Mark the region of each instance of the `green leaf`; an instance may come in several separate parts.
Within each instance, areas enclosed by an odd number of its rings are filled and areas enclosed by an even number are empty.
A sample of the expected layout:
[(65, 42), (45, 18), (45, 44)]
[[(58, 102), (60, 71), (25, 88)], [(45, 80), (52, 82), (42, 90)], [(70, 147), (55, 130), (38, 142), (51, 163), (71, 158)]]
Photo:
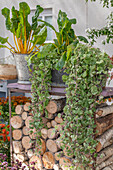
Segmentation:
[(32, 41), (34, 45), (35, 43), (39, 45), (40, 45), (44, 43), (47, 37), (47, 28), (45, 26), (39, 33), (38, 35), (34, 35), (33, 38), (34, 36), (34, 40)]
[(47, 44), (43, 46), (41, 51), (37, 53), (37, 57), (39, 58), (43, 58), (49, 55), (53, 46), (52, 44)]
[(77, 45), (78, 42), (80, 42), (76, 39), (74, 42), (67, 46), (67, 62), (71, 56), (71, 55), (73, 51)]
[(65, 63), (66, 59), (66, 52), (64, 52), (61, 57), (57, 64), (56, 63), (56, 68), (57, 70), (61, 70), (63, 67)]
[(38, 24), (37, 20), (41, 12), (42, 13), (43, 12), (43, 8), (39, 5), (37, 5), (36, 8), (35, 14), (32, 18), (32, 29), (35, 30), (37, 28)]
[(27, 39), (28, 39), (31, 29), (31, 27), (29, 23), (28, 22), (28, 16), (30, 13), (30, 8), (26, 2), (23, 2), (19, 3), (19, 15), (20, 13), (19, 18), (20, 20), (17, 31), (16, 32), (18, 38), (20, 38), (21, 35), (21, 38), (24, 42), (25, 38), (25, 34), (27, 34)]
[(8, 37), (6, 38), (0, 37), (0, 43), (3, 44), (7, 43), (8, 41)]
[(84, 78), (87, 76), (87, 72), (85, 71), (82, 75), (83, 79)]
[(7, 48), (7, 46), (5, 45), (0, 45), (0, 48)]
[(11, 30), (11, 26), (10, 15), (10, 10), (9, 9), (5, 7), (5, 8), (2, 9), (2, 14), (6, 19), (6, 23), (5, 21), (6, 25), (7, 30)]
[(91, 88), (91, 92), (94, 96), (95, 95), (99, 92), (98, 91), (96, 86), (92, 86)]
[(81, 36), (77, 36), (79, 40), (85, 43), (88, 43), (88, 41), (85, 37)]
[(63, 27), (66, 22), (67, 18), (67, 14), (64, 12), (63, 12), (60, 10), (58, 14), (58, 19), (57, 20), (59, 31), (61, 31)]
[(16, 8), (13, 6), (12, 9), (12, 16), (11, 20), (12, 24), (11, 22), (12, 26), (11, 24), (11, 29), (14, 35), (15, 35), (16, 30), (18, 29), (18, 25), (20, 21), (19, 15), (19, 11), (14, 9)]
[(40, 19), (38, 19), (36, 20), (45, 24), (45, 26), (47, 26), (54, 30), (55, 32), (56, 33), (57, 33), (56, 29), (49, 23)]

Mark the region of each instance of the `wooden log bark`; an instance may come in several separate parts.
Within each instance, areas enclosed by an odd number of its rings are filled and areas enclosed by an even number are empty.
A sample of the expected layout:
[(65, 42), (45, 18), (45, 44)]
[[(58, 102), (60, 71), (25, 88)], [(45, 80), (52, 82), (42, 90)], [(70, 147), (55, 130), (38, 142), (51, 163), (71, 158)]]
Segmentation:
[(53, 169), (56, 170), (60, 170), (60, 168), (58, 164), (54, 164)]
[(62, 143), (62, 141), (60, 137), (55, 140), (55, 141), (59, 149), (61, 149)]
[(50, 128), (52, 127), (51, 122), (47, 122), (47, 127)]
[(58, 124), (55, 126), (56, 130), (60, 132), (63, 128), (62, 125)]
[(44, 117), (42, 117), (42, 123), (45, 125), (42, 127), (45, 127), (48, 121), (48, 119)]
[(25, 154), (26, 153), (20, 153), (18, 154), (17, 155), (17, 159), (21, 162), (23, 162), (29, 159), (28, 158)]
[(62, 169), (63, 170), (70, 170), (70, 168), (72, 164), (72, 162), (70, 161), (71, 160), (65, 157), (61, 157), (63, 158), (60, 158), (59, 162), (60, 166)]
[(60, 124), (64, 122), (63, 121), (62, 117), (57, 117), (59, 116), (55, 117), (55, 121)]
[(31, 139), (36, 139), (36, 135), (37, 137), (36, 133), (36, 129), (34, 129), (36, 128), (32, 129), (32, 134), (29, 130), (29, 135)]
[(113, 113), (111, 114), (110, 114), (104, 117), (97, 119), (96, 122), (98, 132), (97, 135), (100, 135), (113, 126)]
[(31, 110), (30, 109), (30, 107), (31, 103), (27, 102), (26, 103), (24, 106), (24, 110), (27, 111)]
[(110, 157), (106, 160), (97, 166), (99, 169), (99, 170), (112, 164), (113, 164), (113, 156)]
[(33, 149), (29, 149), (28, 148), (27, 153), (29, 160), (34, 154), (34, 153)]
[(23, 110), (23, 105), (17, 105), (15, 109), (15, 113), (18, 114), (22, 114)]
[(41, 144), (39, 145), (40, 144), (36, 144), (36, 149), (38, 153), (38, 154), (43, 155), (45, 153), (46, 149), (46, 144), (44, 140), (43, 139), (39, 139), (41, 140)]
[(12, 127), (16, 129), (21, 128), (24, 124), (24, 123), (21, 117), (19, 116), (13, 116), (11, 119), (11, 123)]
[(30, 142), (31, 140), (29, 136), (24, 136), (22, 139), (22, 144), (25, 149), (30, 149), (32, 147), (32, 143)]
[(63, 151), (58, 151), (60, 152), (56, 152), (55, 154), (55, 158), (58, 162), (60, 159), (60, 158), (64, 156)]
[(51, 126), (55, 128), (55, 127), (57, 124), (55, 120), (52, 120), (51, 122)]
[(57, 152), (58, 150), (57, 146), (55, 142), (56, 141), (54, 141), (50, 139), (48, 139), (46, 143), (46, 145), (49, 151), (51, 151), (53, 153)]
[(46, 107), (47, 111), (52, 114), (55, 114), (57, 112), (62, 111), (65, 105), (66, 99), (67, 98), (61, 98), (63, 99), (51, 100), (47, 106)]
[(32, 116), (28, 116), (26, 120), (25, 119), (25, 123), (26, 127), (30, 128), (32, 126), (29, 124), (33, 122), (33, 117)]
[(22, 137), (22, 130), (18, 129), (14, 130), (13, 129), (12, 136), (15, 141), (16, 140), (20, 140)]
[[(37, 170), (42, 170), (43, 167), (42, 164), (41, 158), (38, 156), (34, 155), (30, 158), (29, 163), (30, 167), (33, 167)], [(33, 163), (34, 161), (35, 165), (31, 163)]]
[(22, 130), (24, 135), (29, 135), (29, 128), (26, 126), (24, 126)]
[(47, 118), (50, 119), (50, 120), (54, 118), (54, 115), (50, 113), (49, 112)]
[(44, 166), (46, 169), (53, 169), (54, 163), (55, 165), (55, 160), (53, 154), (50, 152), (45, 152), (42, 158)]
[[(99, 153), (98, 152), (97, 162), (96, 160), (97, 164), (100, 164), (106, 160), (113, 155), (113, 144), (107, 147)], [(113, 159), (113, 158), (112, 157), (112, 159)]]
[(41, 131), (41, 135), (43, 139), (47, 139), (48, 135), (48, 130), (46, 128), (42, 128)]
[(13, 145), (14, 153), (21, 153), (23, 151), (22, 142), (20, 141), (13, 141)]
[(33, 116), (33, 113), (31, 112), (28, 113), (29, 116)]
[(102, 149), (105, 148), (110, 145), (113, 144), (113, 137), (103, 145)]
[(102, 149), (106, 142), (110, 140), (113, 135), (113, 127), (112, 127), (106, 131), (100, 136), (96, 139), (98, 142), (98, 146), (97, 144), (96, 151), (98, 152)]
[(48, 138), (53, 139), (56, 137), (56, 132), (55, 128), (51, 128), (50, 130), (49, 128), (47, 135), (48, 133)]
[(113, 170), (111, 168), (107, 166), (108, 167), (106, 167), (101, 170)]
[(27, 112), (22, 112), (22, 119), (25, 120), (26, 120), (28, 115)]
[(96, 110), (96, 118), (101, 117), (103, 117), (109, 114), (113, 113), (113, 105), (110, 106), (99, 108)]

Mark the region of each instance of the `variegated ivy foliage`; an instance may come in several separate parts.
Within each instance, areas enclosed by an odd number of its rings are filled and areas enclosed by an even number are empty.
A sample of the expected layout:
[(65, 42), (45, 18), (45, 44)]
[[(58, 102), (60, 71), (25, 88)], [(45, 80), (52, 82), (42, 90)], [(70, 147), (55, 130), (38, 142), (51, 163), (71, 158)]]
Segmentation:
[[(65, 71), (68, 75), (64, 75), (63, 79), (67, 86), (66, 91), (66, 96), (67, 100), (66, 105), (64, 109), (64, 130), (60, 133), (62, 134), (63, 144), (62, 149), (67, 148), (68, 154), (73, 156), (73, 166), (70, 168), (74, 169), (76, 162), (80, 165), (82, 164), (85, 168), (92, 164), (93, 168), (95, 168), (96, 148), (97, 143), (95, 139), (95, 133), (96, 135), (95, 126), (96, 128), (95, 120), (96, 102), (99, 98), (102, 91), (102, 87), (106, 85), (106, 78), (109, 77), (108, 71), (112, 68), (111, 61), (106, 53), (102, 52), (98, 49), (93, 48), (87, 45), (84, 45), (80, 43), (71, 43), (67, 49), (67, 60), (64, 67)], [(34, 69), (33, 68), (33, 74), (31, 79), (32, 85), (32, 90), (33, 100), (32, 98), (33, 106), (32, 104), (34, 122), (31, 124), (35, 127), (37, 131), (37, 142), (41, 141), (40, 140), (40, 131), (43, 126), (41, 115), (45, 114), (45, 117), (47, 117), (46, 107), (49, 101), (49, 93), (51, 81), (51, 69), (55, 68), (56, 63), (58, 62), (57, 51), (52, 44), (47, 44), (49, 45), (44, 46), (41, 52), (36, 55), (37, 56), (32, 57), (30, 62), (28, 61), (29, 65), (32, 61)]]
[(46, 108), (47, 105), (50, 99), (49, 91), (51, 88), (51, 69), (53, 69), (53, 65), (55, 65), (57, 59), (55, 51), (53, 50), (53, 46), (52, 44), (48, 44), (44, 46), (43, 46), (42, 50), (36, 55), (31, 56), (31, 57), (32, 58), (28, 59), (28, 63), (29, 69), (32, 62), (33, 67), (32, 71), (30, 68), (30, 70), (32, 73), (31, 78), (30, 80), (32, 84), (31, 88), (32, 96), (32, 106), (31, 104), (33, 116), (33, 122), (30, 124), (33, 125), (29, 128), (31, 128), (31, 132), (32, 134), (34, 127), (36, 130), (36, 143), (40, 144), (41, 130), (44, 126), (42, 119), (42, 115), (46, 117), (47, 119), (48, 114)]
[(45, 24), (39, 24), (37, 21), (37, 20), (39, 16), (41, 12), (42, 14), (43, 8), (39, 5), (37, 5), (36, 8), (35, 14), (32, 18), (32, 22), (30, 25), (28, 18), (29, 15), (31, 11), (29, 5), (25, 2), (20, 2), (19, 5), (19, 10), (16, 10), (14, 6), (11, 8), (12, 16), (10, 19), (10, 9), (6, 8), (6, 7), (2, 9), (2, 14), (5, 18), (6, 19), (5, 23), (6, 25), (6, 29), (12, 33), (14, 41), (15, 47), (12, 46), (14, 45), (11, 45), (8, 39), (10, 37), (3, 38), (5, 37), (0, 37), (0, 48), (7, 48), (13, 53), (29, 54), (34, 51), (34, 52), (39, 51), (40, 48), (39, 47), (45, 42), (47, 35), (47, 29), (45, 26)]
[(112, 67), (111, 62), (106, 53), (102, 52), (98, 49), (93, 48), (87, 45), (85, 45), (78, 43), (76, 47), (72, 47), (68, 57), (69, 58), (65, 66), (65, 72), (70, 75), (67, 75), (69, 76), (63, 75), (63, 79), (68, 87), (66, 89), (66, 97), (67, 101), (64, 110), (65, 115), (64, 116), (64, 122), (65, 126), (62, 135), (64, 145), (63, 148), (67, 147), (67, 151), (69, 155), (73, 155), (75, 159), (73, 161), (74, 166), (77, 162), (85, 167), (89, 167), (89, 164), (92, 164), (92, 169), (95, 168), (96, 147), (97, 143), (95, 139), (95, 133), (96, 135), (95, 127), (96, 129), (95, 117), (96, 105), (97, 105), (96, 101), (98, 100), (100, 95), (102, 91), (102, 87), (105, 86), (107, 77), (109, 77), (108, 72)]

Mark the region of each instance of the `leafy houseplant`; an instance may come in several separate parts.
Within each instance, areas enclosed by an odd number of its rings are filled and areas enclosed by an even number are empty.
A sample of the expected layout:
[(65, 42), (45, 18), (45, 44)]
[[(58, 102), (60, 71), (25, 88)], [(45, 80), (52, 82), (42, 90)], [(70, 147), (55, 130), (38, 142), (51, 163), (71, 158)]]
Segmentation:
[[(86, 44), (79, 43), (79, 39), (74, 33), (71, 28), (71, 26), (74, 20), (69, 20), (65, 14), (60, 11), (59, 16), (57, 21), (59, 25), (59, 33), (49, 24), (44, 22), (46, 26), (49, 26), (55, 30), (56, 34), (56, 39), (53, 44), (48, 44), (44, 46), (40, 52), (36, 55), (31, 57), (28, 61), (28, 65), (32, 62), (34, 65), (34, 69), (32, 79), (31, 77), (32, 84), (33, 102), (32, 100), (33, 113), (33, 117), (34, 121), (32, 124), (37, 130), (37, 142), (39, 139), (40, 131), (43, 126), (41, 115), (44, 114), (47, 118), (47, 112), (46, 107), (48, 103), (49, 99), (49, 92), (51, 80), (51, 70), (56, 68), (60, 70), (64, 67), (67, 74), (62, 77), (67, 86), (66, 91), (66, 97), (67, 99), (63, 117), (64, 119), (64, 129), (62, 133), (62, 140), (64, 144), (63, 149), (66, 148), (67, 144), (70, 146), (67, 150), (68, 154), (73, 156), (73, 160), (74, 170), (76, 165), (81, 167), (81, 163), (84, 168), (91, 166), (92, 170), (96, 170), (95, 158), (96, 160), (96, 147), (97, 143), (95, 139), (96, 133), (95, 129), (96, 125), (95, 120), (95, 114), (97, 102), (96, 101), (100, 99), (99, 97), (102, 91), (102, 87), (105, 86), (106, 81), (106, 77), (109, 77), (108, 72), (112, 67), (111, 62), (107, 54)], [(81, 40), (87, 41), (83, 36)], [(69, 30), (71, 32), (72, 40), (70, 37)], [(70, 28), (65, 26), (69, 24)]]
[[(56, 84), (61, 84), (65, 83), (62, 80), (62, 75), (64, 74), (63, 70), (64, 70), (63, 66), (64, 67), (66, 60), (68, 60), (71, 53), (72, 48), (73, 44), (76, 45), (80, 41), (84, 41), (82, 42), (88, 43), (87, 39), (85, 37), (81, 36), (76, 36), (74, 29), (72, 27), (73, 24), (76, 24), (76, 19), (70, 19), (68, 18), (66, 13), (60, 10), (58, 14), (57, 25), (58, 23), (58, 31), (50, 24), (46, 22), (39, 19), (38, 20), (39, 22), (43, 22), (46, 26), (50, 27), (54, 31), (56, 35), (56, 39), (54, 39), (54, 42), (49, 44), (46, 44), (38, 54), (37, 52), (37, 58), (43, 58), (48, 55), (48, 54), (51, 50), (51, 56), (52, 54), (54, 59), (53, 63), (52, 76), (52, 81)], [(33, 62), (32, 61), (33, 55), (32, 55), (29, 61), (29, 64)]]
[[(72, 27), (73, 24), (76, 24), (76, 19), (74, 18), (75, 19), (70, 19), (68, 18), (66, 13), (61, 11), (61, 9), (58, 14), (57, 25), (58, 23), (58, 31), (50, 24), (44, 21), (41, 21), (39, 18), (38, 21), (42, 22), (47, 26), (48, 26), (54, 30), (56, 35), (56, 39), (54, 39), (54, 41), (53, 45), (55, 50), (56, 50), (56, 53), (57, 57), (55, 58), (58, 58), (58, 63), (57, 61), (56, 68), (57, 70), (61, 70), (62, 69), (64, 65), (66, 60), (68, 59), (67, 54), (67, 49), (72, 48), (69, 45), (73, 44), (72, 43), (76, 44), (80, 41), (84, 41), (82, 42), (88, 43), (87, 39), (85, 37), (81, 36), (76, 36), (74, 29)], [(69, 53), (69, 50), (68, 51)]]
[[(15, 47), (9, 43), (8, 38), (7, 36), (6, 38), (0, 37), (0, 48), (6, 48), (8, 49), (14, 54), (17, 65), (17, 71), (19, 68), (18, 75), (21, 83), (22, 78), (23, 80), (25, 75), (26, 76), (25, 81), (26, 80), (29, 78), (29, 74), (26, 67), (27, 67), (26, 64), (25, 57), (27, 54), (34, 53), (37, 51), (39, 51), (41, 45), (43, 45), (43, 44), (46, 39), (47, 35), (47, 29), (44, 24), (38, 25), (37, 19), (39, 16), (39, 15), (43, 10), (43, 8), (38, 5), (37, 4), (35, 14), (32, 18), (32, 23), (31, 25), (28, 21), (28, 16), (30, 13), (30, 8), (26, 2), (23, 2), (19, 3), (19, 10), (16, 10), (14, 6), (12, 8), (12, 18), (10, 18), (10, 10), (7, 8), (6, 7), (2, 9), (2, 14), (6, 19), (6, 27), (13, 35), (13, 36)], [(22, 63), (24, 67), (24, 72), (20, 72), (22, 69), (20, 65), (20, 63)], [(5, 45), (6, 44), (8, 45)], [(26, 75), (25, 74), (26, 72)], [(27, 84), (27, 81), (26, 82)]]

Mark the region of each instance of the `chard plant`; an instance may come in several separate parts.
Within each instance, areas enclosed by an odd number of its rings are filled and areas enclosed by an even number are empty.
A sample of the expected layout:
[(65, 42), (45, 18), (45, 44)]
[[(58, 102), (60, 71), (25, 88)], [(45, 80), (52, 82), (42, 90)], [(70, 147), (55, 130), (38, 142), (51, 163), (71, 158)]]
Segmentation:
[(29, 5), (25, 2), (20, 2), (19, 5), (19, 10), (16, 10), (14, 6), (13, 6), (11, 10), (12, 14), (12, 17), (10, 17), (10, 10), (7, 8), (6, 7), (2, 9), (2, 14), (5, 18), (6, 29), (12, 33), (14, 41), (15, 47), (12, 46), (14, 45), (11, 45), (8, 39), (9, 39), (8, 37), (4, 38), (5, 37), (0, 37), (0, 48), (6, 48), (10, 50), (13, 53), (29, 54), (34, 51), (34, 52), (39, 51), (41, 45), (45, 42), (47, 35), (47, 29), (44, 24), (38, 24), (37, 19), (42, 11), (43, 11), (43, 8), (39, 5), (36, 6), (36, 9), (35, 14), (32, 18), (32, 22), (31, 25), (28, 21), (28, 15), (31, 13)]
[(65, 64), (65, 63), (67, 59), (67, 48), (69, 48), (68, 46), (73, 43), (76, 44), (80, 41), (87, 43), (88, 43), (88, 41), (85, 37), (81, 36), (77, 36), (75, 33), (74, 28), (73, 30), (72, 25), (75, 25), (77, 22), (75, 18), (71, 19), (69, 19), (66, 13), (60, 10), (59, 10), (57, 22), (58, 26), (58, 31), (50, 24), (46, 22), (39, 19), (37, 20), (41, 22), (42, 22), (47, 26), (54, 30), (54, 31), (56, 35), (56, 39), (55, 37), (53, 45), (56, 53), (57, 59), (58, 57), (59, 58), (57, 63), (56, 64), (56, 68), (57, 70), (61, 70)]

